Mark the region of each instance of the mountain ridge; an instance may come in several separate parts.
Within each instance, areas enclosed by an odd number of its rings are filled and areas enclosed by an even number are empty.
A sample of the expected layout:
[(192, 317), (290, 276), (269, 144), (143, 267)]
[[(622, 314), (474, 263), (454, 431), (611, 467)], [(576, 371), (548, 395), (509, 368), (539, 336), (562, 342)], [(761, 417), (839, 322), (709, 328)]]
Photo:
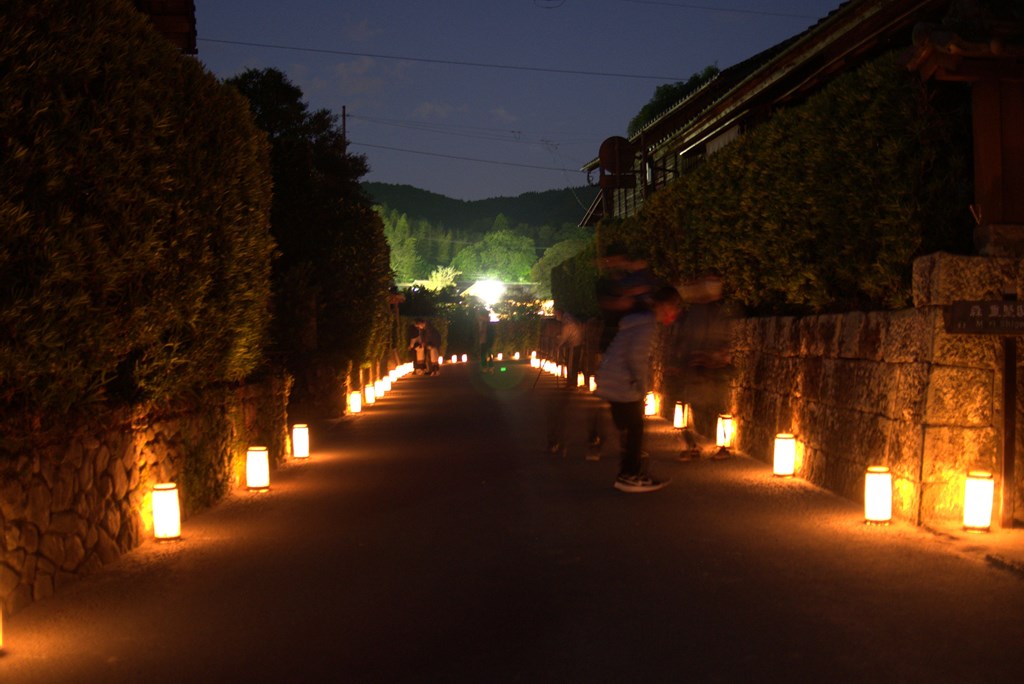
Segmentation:
[(443, 224), (446, 228), (474, 232), (485, 232), (491, 229), (495, 218), (500, 214), (505, 216), (510, 224), (545, 225), (559, 226), (567, 223), (578, 224), (598, 192), (598, 188), (587, 186), (526, 193), (513, 197), (497, 197), (478, 200), (459, 200), (408, 185), (373, 182), (363, 182), (362, 187), (374, 202), (405, 214), (412, 220), (422, 219), (434, 224)]

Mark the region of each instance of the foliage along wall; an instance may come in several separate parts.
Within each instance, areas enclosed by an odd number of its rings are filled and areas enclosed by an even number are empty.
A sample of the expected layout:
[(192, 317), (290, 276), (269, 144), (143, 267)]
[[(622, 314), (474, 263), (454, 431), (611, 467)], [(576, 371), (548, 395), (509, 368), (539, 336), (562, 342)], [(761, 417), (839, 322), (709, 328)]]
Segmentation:
[(274, 349), (295, 377), (298, 400), (312, 406), (317, 413), (336, 414), (341, 405), (340, 385), (347, 385), (364, 372), (374, 374), (391, 343), (393, 321), (387, 304), (391, 282), (390, 255), (381, 220), (358, 181), (368, 170), (364, 156), (350, 154), (336, 115), (326, 110), (309, 110), (301, 91), (279, 69), (249, 69), (227, 81), (248, 99), (256, 121), (272, 140), (271, 158), (274, 187), (271, 228), (280, 250), (273, 271), (275, 324), (273, 330)]
[(271, 189), (266, 138), (254, 125), (243, 98), (222, 85), (196, 61), (179, 55), (126, 0), (68, 3), (55, 0), (9, 0), (0, 19), (0, 143), (0, 347), (0, 409), (21, 414), (32, 425), (77, 411), (91, 413), (106, 402), (168, 399), (212, 383), (242, 380), (261, 362), (269, 316), (270, 262), (274, 244), (269, 231)]
[(674, 283), (711, 271), (725, 276), (730, 295), (754, 311), (799, 313), (904, 306), (910, 298), (911, 263), (916, 256), (941, 250), (962, 253), (970, 250), (970, 215), (969, 92), (961, 85), (923, 83), (903, 68), (896, 54), (889, 54), (841, 76), (802, 105), (782, 111), (707, 160), (704, 165), (647, 198), (639, 214), (620, 223), (621, 239), (649, 258), (654, 271)]

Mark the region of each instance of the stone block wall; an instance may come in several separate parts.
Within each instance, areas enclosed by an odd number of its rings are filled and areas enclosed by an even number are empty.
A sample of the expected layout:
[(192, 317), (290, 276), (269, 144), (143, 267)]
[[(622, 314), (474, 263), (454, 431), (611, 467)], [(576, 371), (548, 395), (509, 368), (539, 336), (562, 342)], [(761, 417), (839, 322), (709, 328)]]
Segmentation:
[[(69, 439), (36, 445), (14, 458), (0, 463), (0, 610), (10, 613), (53, 594), (64, 585), (101, 567), (149, 539), (152, 532), (151, 491), (155, 483), (177, 481), (185, 515), (211, 502), (209, 494), (236, 485), (242, 472), (246, 444), (267, 444), (275, 461), (283, 458), (287, 441), (287, 402), (290, 380), (278, 376), (259, 384), (222, 392), (202, 406), (169, 411), (139, 408), (123, 410), (102, 423), (77, 429)], [(219, 464), (221, 468), (188, 468), (189, 460), (198, 458), (200, 450), (205, 463)], [(215, 472), (223, 483), (197, 482), (196, 472)], [(202, 492), (188, 492), (189, 486)]]
[[(896, 312), (859, 312), (791, 318), (743, 318), (732, 322), (733, 367), (724, 408), (737, 416), (738, 450), (771, 464), (774, 435), (793, 431), (800, 444), (797, 475), (854, 501), (862, 501), (865, 468), (870, 465), (889, 465), (894, 477), (894, 515), (921, 524), (958, 521), (962, 515), (962, 491), (967, 470), (980, 467), (996, 473), (998, 493), (1002, 414), (1002, 346), (998, 337), (946, 334), (942, 309), (955, 300), (999, 299), (1021, 291), (1021, 270), (1018, 260), (936, 254), (919, 259), (914, 266), (914, 307)], [(1020, 480), (1013, 484), (1018, 500), (1022, 499)], [(669, 395), (670, 403), (684, 398)]]

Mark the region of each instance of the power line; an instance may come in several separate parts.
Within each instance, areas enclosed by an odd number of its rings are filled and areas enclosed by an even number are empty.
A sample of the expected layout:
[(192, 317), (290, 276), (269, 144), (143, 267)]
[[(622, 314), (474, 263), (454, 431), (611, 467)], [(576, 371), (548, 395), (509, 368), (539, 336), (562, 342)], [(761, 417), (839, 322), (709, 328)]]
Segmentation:
[(380, 54), (304, 47), (209, 38), (199, 38), (198, 42), (202, 42), (314, 53), (358, 57), (367, 57), (379, 59), (417, 62), (483, 68), (526, 71), (584, 76), (641, 79), (677, 82), (684, 79), (674, 76), (660, 76), (562, 69), (463, 61)]
[(562, 172), (571, 171), (569, 169), (500, 161), (429, 152), (386, 146), (349, 141), (349, 145), (378, 149), (445, 158), (463, 161), (467, 161), (497, 165), (516, 167), (558, 172)]

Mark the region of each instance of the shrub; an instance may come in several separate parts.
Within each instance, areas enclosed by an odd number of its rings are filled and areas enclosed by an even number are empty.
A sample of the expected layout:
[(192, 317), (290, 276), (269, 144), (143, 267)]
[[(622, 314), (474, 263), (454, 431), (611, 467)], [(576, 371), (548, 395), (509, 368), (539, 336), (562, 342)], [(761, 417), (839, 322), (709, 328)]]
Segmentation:
[(244, 100), (192, 60), (177, 53), (126, 0), (96, 0), (79, 4), (49, 0), (7, 0), (0, 23), (0, 207), (0, 406), (67, 413), (74, 407), (104, 399), (167, 398), (210, 383), (243, 379), (260, 361), (268, 319), (269, 273), (273, 244), (268, 228), (271, 192), (266, 139), (253, 124)]
[(656, 272), (676, 283), (710, 270), (724, 274), (733, 297), (757, 311), (790, 312), (903, 307), (909, 302), (912, 259), (937, 250), (960, 252), (970, 249), (969, 187), (969, 105), (965, 90), (943, 84), (923, 84), (890, 53), (840, 77), (802, 105), (782, 111), (647, 200), (639, 214), (622, 222), (620, 236), (648, 255)]

